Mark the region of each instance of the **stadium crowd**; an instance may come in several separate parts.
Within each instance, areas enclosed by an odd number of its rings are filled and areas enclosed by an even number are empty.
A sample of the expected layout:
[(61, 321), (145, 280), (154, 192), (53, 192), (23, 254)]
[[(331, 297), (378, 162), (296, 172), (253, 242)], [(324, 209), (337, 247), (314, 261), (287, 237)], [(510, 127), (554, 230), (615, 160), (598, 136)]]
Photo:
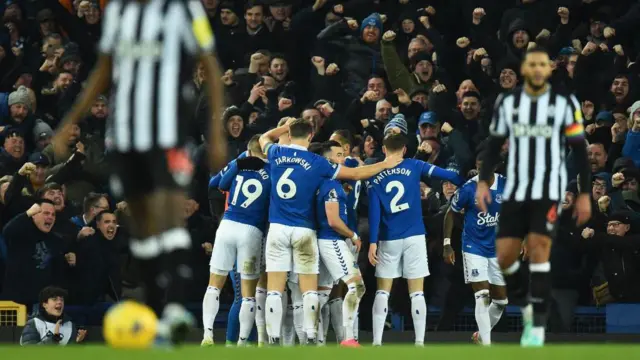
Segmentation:
[[(640, 63), (640, 2), (635, 0), (515, 0), (498, 2), (489, 0), (294, 0), (234, 1), (202, 0), (215, 34), (228, 107), (223, 111), (230, 161), (245, 151), (250, 137), (276, 127), (283, 117), (300, 117), (314, 123), (314, 143), (335, 139), (359, 162), (367, 164), (382, 160), (381, 140), (389, 132), (403, 133), (409, 141), (407, 155), (471, 177), (477, 173), (477, 155), (487, 135), (496, 96), (519, 85), (519, 63), (528, 46), (544, 45), (554, 57), (552, 83), (576, 94), (581, 104), (589, 143), (588, 153), (593, 179), (592, 195), (594, 214), (586, 227), (577, 229), (569, 211), (563, 212), (551, 258), (553, 282), (552, 331), (569, 331), (575, 306), (640, 301), (640, 238), (635, 234), (640, 224), (640, 95), (638, 87)], [(109, 168), (105, 151), (105, 123), (110, 120), (109, 93), (98, 97), (86, 118), (75, 129), (67, 144), (75, 150), (69, 158), (57, 158), (49, 144), (53, 132), (74, 101), (95, 62), (102, 11), (107, 0), (7, 0), (0, 4), (3, 25), (0, 31), (0, 129), (3, 146), (0, 155), (0, 221), (3, 229), (0, 241), (0, 298), (32, 306), (44, 286), (57, 285), (68, 290), (67, 305), (91, 306), (141, 296), (139, 273), (127, 247), (127, 203), (109, 194)], [(192, 123), (193, 182), (183, 216), (193, 239), (193, 267), (196, 273), (188, 299), (199, 304), (208, 280), (208, 262), (225, 204), (225, 195), (207, 186), (211, 174), (207, 167), (205, 138), (208, 113), (202, 65), (193, 70), (193, 82), (201, 95), (183, 121)], [(423, 219), (427, 229), (430, 273), (424, 290), (429, 304), (444, 308), (438, 329), (452, 329), (456, 314), (474, 299), (463, 279), (462, 260), (450, 266), (443, 261), (442, 228), (444, 215), (457, 188), (452, 183), (422, 183)], [(359, 262), (368, 288), (375, 289), (373, 269), (365, 257), (368, 230), (366, 190), (360, 196), (358, 233), (366, 241)], [(408, 310), (404, 281), (398, 281), (392, 295), (392, 307), (398, 314)], [(369, 327), (373, 293), (369, 291), (361, 303), (361, 329)], [(569, 210), (578, 191), (576, 181), (570, 182), (562, 208)], [(460, 257), (460, 225), (451, 241)], [(230, 287), (223, 294), (228, 303), (234, 300)]]

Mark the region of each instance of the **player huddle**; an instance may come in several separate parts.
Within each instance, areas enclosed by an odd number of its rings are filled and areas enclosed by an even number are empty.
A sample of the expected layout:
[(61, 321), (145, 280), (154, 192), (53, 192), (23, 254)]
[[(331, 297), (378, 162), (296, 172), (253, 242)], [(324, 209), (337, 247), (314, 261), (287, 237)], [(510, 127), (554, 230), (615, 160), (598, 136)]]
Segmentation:
[[(357, 346), (357, 313), (365, 288), (356, 260), (362, 243), (356, 232), (357, 207), (362, 181), (366, 181), (369, 200), (370, 244), (368, 258), (376, 268), (377, 286), (373, 310), (374, 345), (381, 345), (393, 278), (407, 278), (417, 345), (422, 345), (425, 337), (427, 308), (423, 291), (423, 280), (429, 273), (420, 192), (420, 179), (431, 177), (460, 185), (465, 181), (458, 174), (415, 159), (403, 159), (406, 139), (400, 134), (388, 134), (382, 142), (386, 160), (373, 165), (359, 166), (359, 162), (349, 156), (349, 141), (339, 131), (326, 143), (310, 144), (314, 129), (308, 121), (290, 118), (282, 121), (281, 126), (250, 140), (247, 151), (211, 179), (210, 186), (228, 192), (228, 206), (217, 232), (210, 265), (210, 282), (203, 301), (204, 345), (213, 345), (213, 323), (219, 308), (219, 295), (227, 276), (234, 268), (240, 274), (242, 299), (239, 315), (239, 345), (246, 344), (255, 323), (258, 331), (258, 343), (294, 345), (288, 322), (286, 288), (288, 284), (293, 311), (293, 326), (301, 344), (324, 343), (327, 325), (322, 322), (321, 310), (325, 308), (333, 289), (342, 298), (340, 280), (346, 285), (340, 316), (342, 324), (333, 324), (342, 346)], [(495, 260), (495, 221), (498, 217), (499, 201), (485, 214), (479, 214), (469, 196), (472, 180), (461, 188), (452, 205), (452, 210), (479, 217), (464, 234), (465, 268), (475, 276), (468, 281), (482, 283), (475, 297), (487, 304), (479, 336), (485, 344), (490, 342), (490, 325), (497, 323), (489, 319), (489, 284), (505, 287)], [(502, 190), (504, 179), (497, 176), (491, 189), (495, 197)], [(507, 302), (504, 296), (494, 300), (502, 311)]]

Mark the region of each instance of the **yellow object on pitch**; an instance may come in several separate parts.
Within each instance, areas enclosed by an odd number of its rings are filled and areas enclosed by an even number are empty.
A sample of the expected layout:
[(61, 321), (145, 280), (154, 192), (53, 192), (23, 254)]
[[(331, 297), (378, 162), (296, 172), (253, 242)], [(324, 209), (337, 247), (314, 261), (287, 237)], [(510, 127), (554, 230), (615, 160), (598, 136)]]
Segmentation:
[(145, 305), (129, 300), (117, 304), (110, 308), (104, 317), (103, 332), (107, 345), (114, 348), (133, 349), (143, 349), (151, 347), (155, 339), (158, 325), (158, 318), (151, 308)]

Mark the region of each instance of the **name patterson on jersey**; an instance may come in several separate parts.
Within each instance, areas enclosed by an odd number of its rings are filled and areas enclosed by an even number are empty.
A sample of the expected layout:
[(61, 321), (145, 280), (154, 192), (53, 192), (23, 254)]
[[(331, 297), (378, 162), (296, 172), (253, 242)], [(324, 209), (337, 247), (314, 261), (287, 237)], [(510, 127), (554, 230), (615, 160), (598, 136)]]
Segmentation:
[(392, 175), (401, 175), (410, 176), (411, 174), (411, 170), (404, 168), (391, 168), (393, 169), (388, 169), (378, 173), (372, 181), (377, 185), (378, 184), (386, 177)]
[(311, 165), (304, 159), (303, 158), (293, 157), (282, 156), (274, 160), (276, 164), (276, 165), (287, 164), (297, 164), (303, 167), (307, 171), (311, 169)]

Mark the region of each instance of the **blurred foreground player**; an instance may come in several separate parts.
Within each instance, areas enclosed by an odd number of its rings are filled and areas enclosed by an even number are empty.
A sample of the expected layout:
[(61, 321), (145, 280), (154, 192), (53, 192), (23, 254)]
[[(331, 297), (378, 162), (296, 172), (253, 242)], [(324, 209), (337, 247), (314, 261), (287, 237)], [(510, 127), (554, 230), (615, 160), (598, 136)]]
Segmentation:
[(192, 241), (184, 226), (183, 213), (184, 189), (190, 182), (193, 168), (185, 148), (189, 131), (187, 123), (182, 117), (196, 102), (196, 92), (191, 81), (194, 66), (198, 58), (205, 66), (207, 88), (212, 112), (208, 138), (212, 170), (221, 167), (226, 156), (226, 146), (221, 119), (217, 111), (223, 109), (223, 95), (219, 67), (214, 54), (214, 38), (205, 12), (198, 0), (171, 0), (135, 1), (113, 0), (106, 6), (101, 40), (98, 44), (100, 56), (82, 95), (62, 123), (53, 140), (54, 149), (60, 157), (69, 151), (65, 143), (72, 126), (80, 120), (90, 108), (97, 96), (108, 89), (111, 79), (115, 114), (108, 125), (106, 144), (114, 169), (110, 182), (113, 194), (126, 198), (133, 218), (131, 246), (132, 254), (140, 261), (148, 305), (159, 315), (164, 307), (163, 320), (158, 330), (159, 338), (180, 343), (193, 319), (181, 304), (185, 286), (192, 276), (187, 256)]
[[(485, 214), (492, 200), (490, 185), (503, 143), (509, 137), (509, 151), (506, 169), (506, 181), (496, 243), (497, 258), (507, 284), (510, 301), (522, 307), (524, 328), (520, 345), (528, 347), (539, 347), (544, 345), (548, 300), (551, 289), (550, 266), (549, 260), (551, 244), (562, 208), (560, 206), (568, 182), (567, 165), (567, 145), (571, 148), (575, 168), (579, 171), (578, 181), (581, 194), (577, 197), (574, 213), (579, 226), (585, 223), (591, 215), (590, 184), (590, 169), (588, 165), (581, 107), (575, 96), (557, 91), (547, 82), (552, 73), (551, 62), (548, 53), (539, 47), (527, 51), (521, 69), (525, 85), (498, 97), (494, 111), (490, 132), (489, 142), (480, 169), (476, 192), (476, 204)], [(518, 261), (523, 238), (530, 260), (529, 269), (531, 273), (530, 280)]]

